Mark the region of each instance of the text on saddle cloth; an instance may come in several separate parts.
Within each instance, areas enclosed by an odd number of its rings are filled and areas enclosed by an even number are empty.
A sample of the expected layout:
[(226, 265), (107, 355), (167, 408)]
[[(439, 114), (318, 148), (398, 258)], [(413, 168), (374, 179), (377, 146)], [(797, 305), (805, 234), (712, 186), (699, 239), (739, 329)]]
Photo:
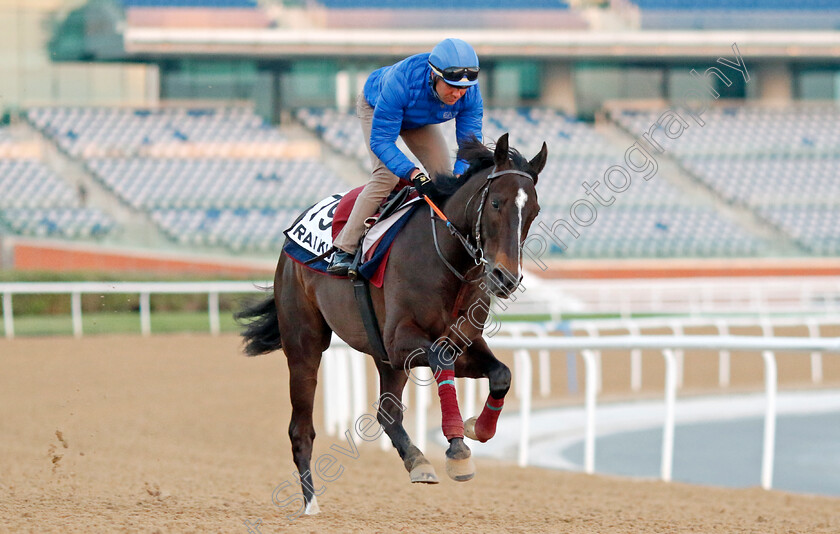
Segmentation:
[[(314, 257), (324, 254), (332, 247), (334, 236), (344, 227), (355, 199), (362, 190), (359, 188), (330, 196), (320, 201), (305, 211), (292, 226), (285, 231), (286, 237), (296, 245), (299, 253), (293, 259), (305, 261), (303, 256)], [(419, 200), (419, 197), (407, 201), (403, 206), (384, 219), (372, 226), (365, 236), (362, 245), (363, 254), (366, 260), (371, 258), (382, 238), (411, 208)], [(314, 266), (317, 270), (324, 270), (331, 256), (327, 256), (324, 261)]]

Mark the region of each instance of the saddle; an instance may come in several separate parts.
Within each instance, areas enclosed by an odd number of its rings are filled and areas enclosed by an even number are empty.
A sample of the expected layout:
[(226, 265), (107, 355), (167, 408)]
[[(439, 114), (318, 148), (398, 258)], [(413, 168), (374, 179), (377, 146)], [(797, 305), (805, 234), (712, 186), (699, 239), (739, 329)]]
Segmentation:
[[(366, 229), (348, 275), (352, 282), (357, 303), (365, 330), (376, 357), (384, 363), (390, 364), (378, 324), (370, 294), (370, 282), (381, 288), (384, 282), (384, 273), (393, 240), (404, 225), (419, 198), (413, 188), (401, 183), (383, 203), (379, 212), (365, 221)], [(328, 258), (336, 249), (331, 243), (345, 225), (355, 202), (364, 187), (359, 187), (340, 195), (334, 195), (318, 203), (302, 214), (285, 233), (288, 238), (283, 250), (291, 259), (316, 271), (325, 272)]]
[[(393, 192), (381, 204), (380, 211), (365, 221), (367, 232), (363, 236), (358, 248), (360, 250), (364, 247), (366, 234), (380, 221), (385, 221), (408, 202), (412, 198), (416, 198), (416, 195), (412, 196), (414, 189), (405, 185), (401, 182)], [(345, 194), (338, 203), (333, 217), (332, 226), (332, 236), (334, 240), (345, 226), (356, 200), (363, 189), (363, 186), (354, 189)]]
[[(326, 273), (329, 258), (335, 250), (333, 246), (334, 235), (344, 227), (356, 198), (361, 191), (362, 187), (342, 193), (331, 195), (310, 207), (300, 215), (284, 233), (287, 238), (283, 250), (289, 258), (311, 270), (321, 273)], [(413, 188), (403, 187), (389, 196), (383, 204), (383, 208), (366, 222), (368, 226), (360, 250), (364, 253), (359, 262), (358, 273), (378, 287), (382, 287), (384, 279), (384, 270), (388, 257), (391, 244), (407, 220), (407, 216), (419, 199), (412, 194)]]

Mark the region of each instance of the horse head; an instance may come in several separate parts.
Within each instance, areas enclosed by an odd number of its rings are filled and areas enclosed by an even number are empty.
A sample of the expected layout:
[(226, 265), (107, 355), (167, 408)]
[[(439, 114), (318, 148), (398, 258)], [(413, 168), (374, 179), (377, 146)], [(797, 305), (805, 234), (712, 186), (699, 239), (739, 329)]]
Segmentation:
[(491, 292), (497, 297), (507, 298), (517, 289), (522, 277), (522, 246), (532, 223), (540, 210), (535, 185), (547, 159), (547, 147), (545, 142), (537, 155), (529, 161), (510, 150), (507, 132), (497, 140), (493, 154), (493, 167), (487, 175), (481, 190), (475, 225), (475, 239), (485, 261), (485, 275)]

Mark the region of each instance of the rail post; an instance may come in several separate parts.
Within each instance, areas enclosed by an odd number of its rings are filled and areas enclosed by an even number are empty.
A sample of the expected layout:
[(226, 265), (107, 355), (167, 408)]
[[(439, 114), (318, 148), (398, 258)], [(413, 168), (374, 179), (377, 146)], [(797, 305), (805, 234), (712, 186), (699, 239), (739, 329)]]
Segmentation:
[(766, 350), (761, 353), (765, 364), (765, 379), (766, 401), (764, 425), (763, 448), (761, 480), (762, 487), (767, 490), (772, 488), (775, 447), (776, 409), (777, 385), (777, 368), (774, 351)]
[(12, 296), (12, 292), (3, 292), (3, 316), (5, 335), (6, 339), (13, 339), (15, 335), (13, 317)]
[(672, 478), (674, 441), (675, 414), (676, 392), (678, 384), (677, 369), (677, 358), (672, 349), (666, 349), (662, 351), (666, 366), (665, 383), (665, 419), (663, 427), (663, 436), (661, 466), (661, 477), (663, 481), (669, 482)]
[(584, 468), (586, 473), (593, 474), (595, 467), (595, 437), (596, 407), (598, 388), (598, 359), (593, 350), (586, 350), (580, 351), (584, 361), (586, 377), (585, 380), (585, 399), (586, 421), (584, 455)]
[(81, 298), (81, 294), (79, 291), (71, 292), (71, 311), (73, 330), (74, 337), (81, 338), (83, 334), (82, 309)]
[(518, 465), (523, 467), (528, 465), (528, 455), (530, 432), (530, 420), (532, 389), (532, 364), (530, 354), (528, 350), (519, 350), (514, 353), (517, 385), (516, 391), (520, 404), (520, 438), (518, 460)]

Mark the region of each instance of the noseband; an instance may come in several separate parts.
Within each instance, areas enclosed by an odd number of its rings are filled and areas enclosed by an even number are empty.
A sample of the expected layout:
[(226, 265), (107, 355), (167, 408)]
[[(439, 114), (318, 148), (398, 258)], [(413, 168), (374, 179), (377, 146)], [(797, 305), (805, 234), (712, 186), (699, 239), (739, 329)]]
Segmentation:
[[(530, 174), (520, 170), (512, 169), (498, 171), (494, 165), (492, 172), (486, 177), (485, 182), (480, 189), (481, 195), (476, 215), (476, 220), (473, 237), (476, 243), (475, 247), (449, 220), (444, 221), (451, 234), (459, 240), (464, 248), (475, 262), (476, 266), (484, 266), (488, 263), (484, 255), (481, 233), (481, 221), (486, 201), (492, 181), (502, 176), (511, 174), (523, 176), (533, 181), (534, 177)], [(432, 210), (431, 217), (433, 238), (437, 254), (450, 271), (463, 283), (474, 283), (481, 279), (482, 274), (474, 278), (468, 278), (457, 271), (445, 258), (440, 249), (435, 228), (435, 220), (441, 220)], [(476, 191), (465, 204), (465, 214), (468, 209), (478, 191)]]

